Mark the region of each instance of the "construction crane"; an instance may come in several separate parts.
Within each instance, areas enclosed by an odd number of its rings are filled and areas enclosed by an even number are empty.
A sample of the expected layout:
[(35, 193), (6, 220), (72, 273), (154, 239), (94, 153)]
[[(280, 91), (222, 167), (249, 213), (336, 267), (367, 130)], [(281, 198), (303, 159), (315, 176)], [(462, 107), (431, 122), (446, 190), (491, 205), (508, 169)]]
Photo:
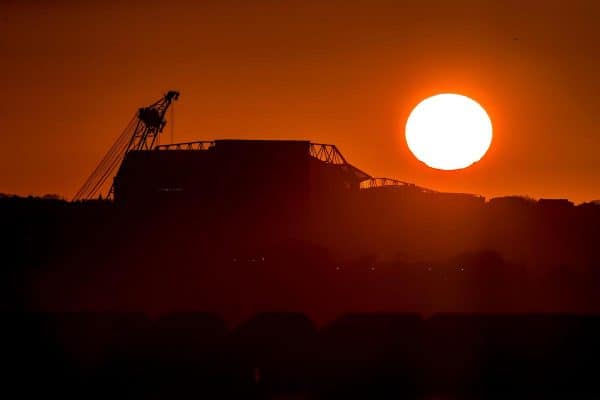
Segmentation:
[(79, 190), (74, 196), (73, 201), (93, 199), (101, 195), (103, 189), (111, 182), (106, 197), (111, 199), (114, 188), (110, 179), (114, 177), (115, 171), (121, 163), (128, 152), (138, 150), (151, 150), (158, 142), (158, 137), (166, 125), (165, 115), (171, 104), (179, 98), (179, 91), (168, 91), (161, 99), (146, 107), (140, 108), (125, 129), (117, 139)]

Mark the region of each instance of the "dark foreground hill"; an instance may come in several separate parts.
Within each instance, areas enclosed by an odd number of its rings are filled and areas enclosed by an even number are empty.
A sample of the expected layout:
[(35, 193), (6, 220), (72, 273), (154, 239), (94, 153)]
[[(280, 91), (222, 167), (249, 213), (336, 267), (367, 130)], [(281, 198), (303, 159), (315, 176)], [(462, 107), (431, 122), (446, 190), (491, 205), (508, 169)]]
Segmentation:
[(320, 328), (304, 315), (296, 313), (262, 313), (241, 324), (229, 327), (217, 315), (202, 313), (173, 313), (152, 321), (140, 313), (79, 313), (27, 314), (1, 314), (3, 325), (1, 341), (4, 393), (14, 390), (22, 397), (55, 396), (62, 398), (135, 398), (139, 399), (204, 398), (325, 399), (338, 398), (478, 399), (501, 398), (595, 398), (600, 394), (597, 378), (598, 371), (600, 319), (592, 316), (546, 315), (481, 315), (443, 314), (424, 319), (417, 315), (389, 313), (348, 314)]
[(306, 225), (295, 213), (267, 218), (263, 213), (227, 212), (223, 209), (196, 209), (175, 204), (138, 204), (134, 207), (117, 205), (107, 201), (67, 202), (55, 199), (0, 197), (3, 308), (11, 310), (44, 310), (61, 311), (100, 310), (143, 311), (155, 314), (171, 311), (196, 310), (216, 312), (237, 322), (259, 311), (302, 311), (323, 322), (347, 311), (472, 312), (562, 312), (595, 313), (600, 310), (600, 245), (600, 206), (590, 203), (576, 206), (566, 201), (536, 201), (515, 197), (486, 200), (476, 196), (425, 192), (412, 188), (381, 188), (359, 192), (355, 197), (322, 206)]
[(307, 221), (297, 214), (248, 213), (248, 206), (230, 211), (220, 205), (200, 210), (192, 204), (177, 203), (120, 205), (107, 201), (68, 202), (51, 198), (0, 197), (2, 271), (0, 348), (4, 393), (18, 392), (23, 397), (171, 399), (186, 397), (213, 398), (301, 399), (360, 398), (458, 399), (599, 397), (597, 361), (600, 357), (600, 266), (599, 247), (600, 207), (592, 203), (576, 206), (564, 201), (535, 201), (519, 198), (485, 200), (475, 196), (433, 193), (406, 187), (359, 191), (353, 198), (321, 206)]

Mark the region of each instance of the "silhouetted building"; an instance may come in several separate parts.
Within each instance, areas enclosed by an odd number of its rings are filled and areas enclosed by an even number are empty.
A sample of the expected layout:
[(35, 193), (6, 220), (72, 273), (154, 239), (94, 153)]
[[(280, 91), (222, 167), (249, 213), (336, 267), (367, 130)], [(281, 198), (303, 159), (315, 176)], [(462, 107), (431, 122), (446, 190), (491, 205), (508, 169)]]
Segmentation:
[(358, 190), (361, 182), (368, 180), (370, 176), (347, 162), (335, 146), (311, 143), (307, 141), (269, 140), (218, 140), (211, 142), (195, 142), (158, 146), (153, 150), (128, 152), (115, 178), (115, 202), (120, 203), (144, 203), (167, 199), (205, 202), (209, 201), (221, 202), (232, 196), (242, 203), (249, 204), (269, 200), (270, 205), (295, 203), (295, 205), (308, 201), (311, 194), (330, 194)]

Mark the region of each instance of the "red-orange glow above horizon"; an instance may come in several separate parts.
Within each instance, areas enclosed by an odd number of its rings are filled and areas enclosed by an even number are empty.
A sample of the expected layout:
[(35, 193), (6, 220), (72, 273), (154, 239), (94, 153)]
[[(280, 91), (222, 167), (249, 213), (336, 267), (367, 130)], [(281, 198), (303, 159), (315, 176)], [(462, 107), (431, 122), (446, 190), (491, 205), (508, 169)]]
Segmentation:
[[(600, 198), (600, 77), (600, 4), (594, 1), (488, 2), (470, 0), (421, 2), (355, 1), (203, 2), (186, 1), (170, 2), (148, 0), (143, 6), (129, 1), (59, 1), (47, 2), (0, 1), (0, 84), (2, 88), (0, 151), (0, 192), (22, 194), (56, 193), (71, 198), (137, 110), (173, 88), (182, 92), (176, 107), (174, 141), (229, 138), (302, 139), (336, 144), (350, 162), (373, 175), (392, 177), (439, 190), (477, 193), (489, 196), (519, 194), (537, 197), (567, 197), (577, 202)], [(494, 120), (494, 138), (491, 150), (471, 167), (449, 172), (429, 168), (414, 157), (405, 145), (404, 128), (410, 112), (419, 101), (438, 93), (459, 93), (476, 100)], [(170, 141), (169, 127), (161, 143)]]

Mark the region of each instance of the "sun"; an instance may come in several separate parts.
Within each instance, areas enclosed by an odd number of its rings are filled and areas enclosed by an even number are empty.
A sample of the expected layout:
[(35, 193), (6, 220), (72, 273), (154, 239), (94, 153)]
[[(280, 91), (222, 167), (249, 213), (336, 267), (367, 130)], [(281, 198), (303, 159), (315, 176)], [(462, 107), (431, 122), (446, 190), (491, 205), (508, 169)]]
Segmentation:
[(430, 167), (442, 170), (455, 170), (465, 168), (480, 160), (486, 153), (491, 145), (492, 137), (492, 123), (486, 111), (479, 103), (468, 97), (457, 94), (441, 94), (425, 98), (414, 108), (408, 118), (406, 125), (406, 141), (409, 148), (415, 157)]

